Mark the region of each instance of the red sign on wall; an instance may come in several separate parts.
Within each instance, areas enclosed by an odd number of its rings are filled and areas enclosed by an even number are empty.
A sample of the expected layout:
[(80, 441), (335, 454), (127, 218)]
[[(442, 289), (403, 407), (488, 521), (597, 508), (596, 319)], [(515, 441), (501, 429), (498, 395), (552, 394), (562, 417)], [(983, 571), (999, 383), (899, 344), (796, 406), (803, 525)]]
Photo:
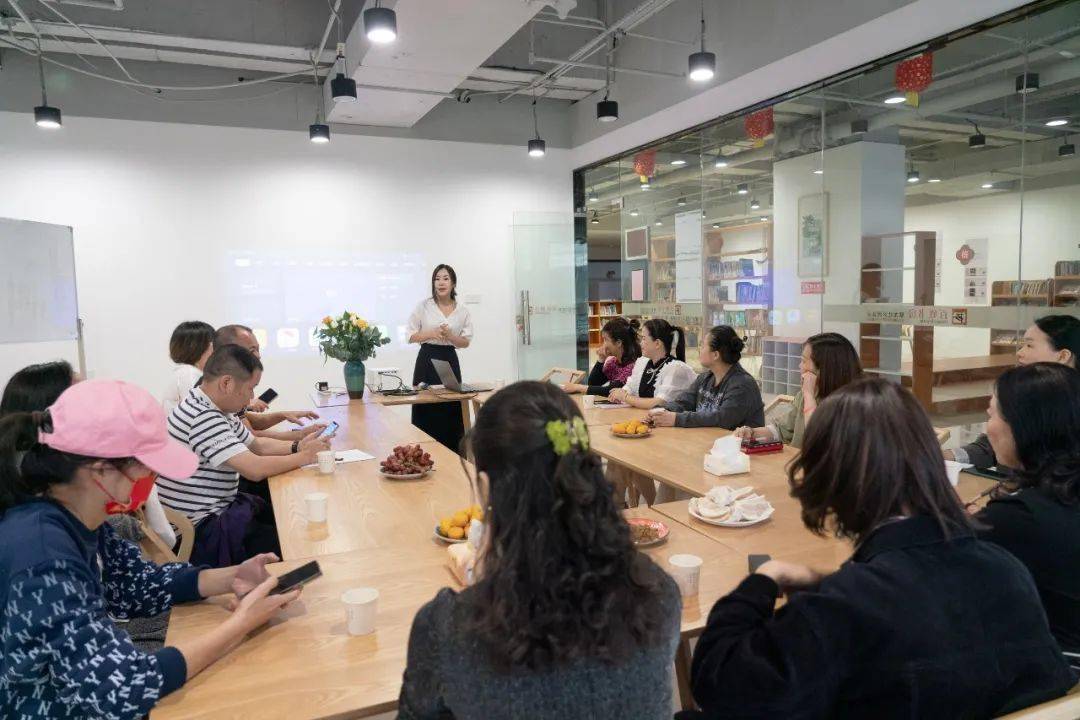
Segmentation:
[(806, 295), (823, 295), (825, 291), (825, 285), (824, 281), (803, 281), (801, 284), (801, 294)]

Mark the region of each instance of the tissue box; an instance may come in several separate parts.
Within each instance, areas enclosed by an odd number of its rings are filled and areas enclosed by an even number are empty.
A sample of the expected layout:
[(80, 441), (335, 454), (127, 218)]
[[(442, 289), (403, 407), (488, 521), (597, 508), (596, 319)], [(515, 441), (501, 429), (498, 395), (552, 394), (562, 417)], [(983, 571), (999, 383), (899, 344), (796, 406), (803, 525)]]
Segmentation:
[(463, 586), (468, 587), (473, 583), (476, 551), (469, 543), (450, 545), (447, 549), (449, 556), (448, 565), (453, 575)]

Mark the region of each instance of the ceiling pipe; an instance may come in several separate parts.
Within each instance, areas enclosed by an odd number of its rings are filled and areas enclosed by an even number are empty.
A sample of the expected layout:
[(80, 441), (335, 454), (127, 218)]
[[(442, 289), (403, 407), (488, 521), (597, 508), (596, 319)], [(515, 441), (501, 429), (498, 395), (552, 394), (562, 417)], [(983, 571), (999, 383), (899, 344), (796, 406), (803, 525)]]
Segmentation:
[(75, 6), (80, 6), (104, 10), (115, 11), (121, 11), (125, 9), (123, 0), (43, 0), (43, 2)]
[[(606, 27), (598, 20), (588, 23), (573, 19), (561, 20), (554, 16), (540, 14), (535, 17), (534, 21), (547, 24), (599, 31), (603, 31)], [(624, 32), (621, 36), (684, 47), (696, 47), (698, 43), (692, 43), (633, 32)]]
[[(686, 76), (680, 74), (631, 68), (619, 67), (612, 65), (609, 70), (619, 73), (641, 75), (653, 77), (682, 79)], [(556, 58), (550, 58), (530, 55), (530, 63), (537, 62), (560, 65), (564, 64), (574, 67), (598, 70), (602, 71), (606, 69), (604, 65), (593, 64), (581, 62), (572, 62), (563, 60)]]

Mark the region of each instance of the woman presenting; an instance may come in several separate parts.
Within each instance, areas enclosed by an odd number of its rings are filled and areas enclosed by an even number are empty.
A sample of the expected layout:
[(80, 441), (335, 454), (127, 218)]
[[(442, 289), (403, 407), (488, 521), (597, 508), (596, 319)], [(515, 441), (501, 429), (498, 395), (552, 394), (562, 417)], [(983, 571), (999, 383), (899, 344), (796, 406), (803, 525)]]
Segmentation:
[[(459, 382), (462, 376), (456, 349), (469, 347), (473, 332), (469, 310), (456, 302), (456, 273), (450, 265), (440, 264), (433, 271), (431, 297), (420, 302), (411, 314), (408, 322), (409, 342), (421, 344), (414, 370), (412, 383), (442, 384), (431, 361), (436, 359), (448, 362)], [(434, 403), (412, 405), (412, 423), (452, 450), (458, 452), (464, 429), (460, 408), (457, 403)]]

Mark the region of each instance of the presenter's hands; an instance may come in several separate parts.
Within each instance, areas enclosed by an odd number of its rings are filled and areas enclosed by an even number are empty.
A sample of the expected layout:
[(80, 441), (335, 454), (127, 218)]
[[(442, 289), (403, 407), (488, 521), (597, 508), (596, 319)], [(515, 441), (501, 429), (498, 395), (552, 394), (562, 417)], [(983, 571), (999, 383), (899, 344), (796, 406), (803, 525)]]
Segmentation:
[(445, 324), (439, 325), (437, 338), (443, 340), (449, 340), (452, 334), (448, 325), (444, 323)]

